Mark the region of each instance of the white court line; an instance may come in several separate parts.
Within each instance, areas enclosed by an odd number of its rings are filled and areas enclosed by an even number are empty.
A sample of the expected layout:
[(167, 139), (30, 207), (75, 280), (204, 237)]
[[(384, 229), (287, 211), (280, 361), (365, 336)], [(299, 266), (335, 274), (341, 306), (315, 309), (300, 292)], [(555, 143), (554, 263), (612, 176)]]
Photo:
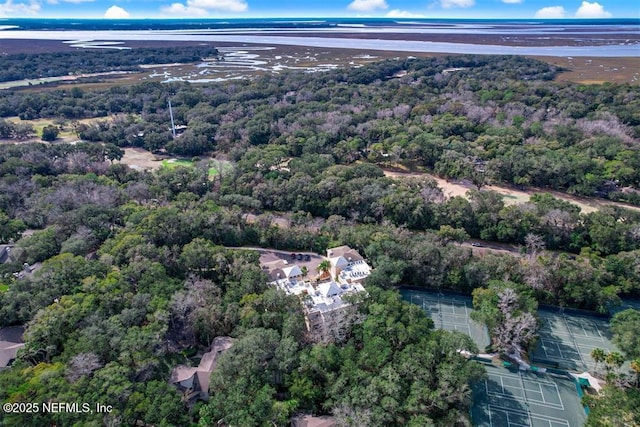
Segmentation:
[(539, 392), (542, 398), (543, 402), (544, 403), (546, 404), (547, 403), (543, 393), (542, 388), (540, 383), (537, 383), (539, 390)]
[[(490, 392), (488, 388), (488, 382), (485, 380), (487, 395), (507, 398), (528, 403), (530, 402), (539, 406), (554, 409), (564, 410), (565, 409), (556, 383), (543, 381), (538, 382), (539, 391), (526, 388), (524, 382), (524, 378), (520, 376), (513, 376), (512, 379), (519, 379), (522, 385), (518, 386), (504, 385), (503, 376), (499, 374), (500, 378), (500, 384), (502, 389), (502, 393)], [(541, 385), (554, 386), (559, 403), (547, 402), (544, 396), (544, 392), (542, 390)], [(540, 393), (543, 400), (533, 399), (526, 396), (526, 391)], [(522, 396), (510, 395), (506, 393), (505, 387), (514, 390), (518, 390), (522, 392)], [(509, 378), (506, 375), (505, 378)]]
[[(579, 351), (579, 348), (576, 341), (574, 336), (572, 334), (572, 339), (574, 346), (578, 351), (578, 352), (580, 359), (580, 360), (585, 368), (587, 367), (587, 364), (586, 364), (584, 359)], [(562, 316), (564, 320), (568, 330), (571, 331), (571, 330), (569, 327), (567, 319), (565, 315), (563, 313)]]
[(564, 319), (565, 326), (568, 332), (562, 332), (556, 331), (549, 327), (550, 322), (545, 319), (553, 319), (559, 322), (561, 322), (560, 316), (557, 317), (553, 316), (538, 315), (540, 319), (546, 320), (544, 324), (540, 329), (541, 332), (545, 332), (548, 331), (553, 334), (561, 336), (577, 337), (594, 340), (600, 342), (604, 342), (605, 340), (597, 324), (592, 321), (587, 319), (595, 328), (598, 334), (598, 337), (586, 331), (582, 322), (580, 325), (583, 330), (584, 335), (574, 333), (571, 329), (568, 323), (564, 314), (562, 314), (562, 319)]
[(553, 383), (554, 389), (555, 387), (556, 394), (560, 403), (559, 405), (561, 406), (562, 410), (564, 410), (564, 404), (562, 400), (561, 395), (560, 395), (558, 387), (556, 383)]
[(539, 406), (547, 408), (552, 409), (564, 410), (564, 406), (561, 399), (559, 404), (548, 402), (545, 400), (543, 391), (542, 393), (541, 391), (542, 401), (537, 399), (526, 396), (526, 391), (538, 393), (538, 390), (524, 389), (520, 387), (506, 385), (505, 387), (515, 390), (523, 391), (523, 397), (518, 396), (514, 395), (509, 395), (505, 393), (502, 394), (491, 392), (489, 394), (494, 396), (503, 397), (527, 403), (531, 403)]
[(464, 332), (466, 331), (470, 337), (471, 333), (470, 329), (468, 325), (463, 325), (451, 323), (443, 322), (440, 329), (446, 329), (451, 330), (452, 327), (453, 329), (454, 330)]
[[(492, 412), (501, 412), (505, 414), (507, 418), (508, 426), (518, 426), (531, 427), (533, 424), (522, 424), (515, 422), (511, 422), (510, 417), (512, 415), (517, 415), (522, 416), (527, 415), (522, 411), (508, 409), (504, 409), (490, 405), (489, 411), (489, 415), (490, 425), (493, 426), (492, 419)], [(530, 416), (531, 423), (534, 419), (545, 422), (551, 427), (552, 427), (552, 423), (562, 424), (564, 426), (570, 427), (568, 420), (564, 419), (548, 419), (544, 416), (540, 416), (532, 414)]]
[(550, 357), (546, 349), (546, 345), (544, 343), (544, 339), (541, 339), (540, 343), (540, 347), (544, 353), (545, 358), (549, 359)]
[(586, 345), (579, 344), (579, 348), (589, 349), (592, 350), (596, 348), (603, 348), (602, 346), (598, 346)]
[[(454, 325), (454, 329), (457, 331), (459, 331), (465, 333), (470, 336), (471, 336), (471, 332), (469, 326), (467, 325)], [(465, 329), (459, 329), (459, 327), (462, 328), (463, 326), (467, 328)]]
[(560, 353), (559, 347), (557, 343), (554, 341), (549, 341), (543, 338), (540, 339), (541, 347), (544, 351), (545, 357), (550, 358), (554, 357), (555, 356), (550, 356), (548, 350), (547, 352), (547, 348), (551, 349), (552, 347), (550, 344), (552, 343), (556, 345), (556, 350)]
[[(493, 427), (492, 417), (491, 413), (492, 413), (491, 409), (491, 405), (489, 405), (489, 417), (490, 427)], [(487, 394), (488, 392), (488, 385), (487, 387)], [(485, 383), (486, 385), (486, 380)]]
[(598, 334), (598, 335), (602, 341), (604, 341), (604, 337), (603, 337), (599, 327), (598, 325), (594, 323), (594, 325)]
[[(552, 334), (557, 336), (568, 337), (572, 337), (574, 336), (570, 333), (561, 332), (557, 332), (551, 329), (549, 330), (550, 334)], [(554, 338), (550, 338), (548, 339), (552, 339)]]
[[(529, 403), (528, 399), (526, 395), (526, 391), (524, 391), (523, 391), (524, 399), (526, 407), (526, 411), (530, 425), (533, 426), (533, 422), (531, 412), (529, 408)], [(523, 389), (524, 390), (525, 386), (524, 381), (524, 377), (521, 371), (520, 373), (519, 371), (520, 383)]]
[[(530, 424), (522, 424), (515, 422), (512, 423), (510, 418), (513, 413), (506, 413), (508, 425), (508, 427), (514, 426), (521, 427), (529, 427), (532, 425)], [(531, 422), (530, 420), (529, 422)]]
[(526, 386), (516, 385), (505, 385), (505, 387), (512, 389), (520, 389), (526, 391), (537, 393), (539, 392), (542, 393), (541, 387), (539, 386), (543, 385), (547, 385), (549, 386), (555, 384), (551, 382), (533, 381), (529, 379), (525, 378), (524, 381), (525, 381), (536, 384), (536, 385), (539, 389), (539, 390), (527, 388)]
[(505, 385), (506, 388), (515, 390), (526, 391), (534, 393), (539, 393), (539, 390), (530, 389), (526, 388), (522, 388), (521, 386), (517, 386)]
[(448, 317), (457, 319), (462, 322), (466, 322), (468, 318), (466, 316), (450, 313), (440, 313), (443, 315)]
[(587, 332), (585, 328), (584, 327), (584, 323), (580, 323), (581, 328), (585, 337), (590, 335), (591, 334), (587, 334)]
[[(493, 376), (497, 378), (498, 377), (503, 377), (505, 378), (514, 380), (519, 381), (519, 375), (503, 373), (489, 373), (489, 377)], [(549, 385), (554, 384), (554, 382), (536, 378), (535, 382), (538, 382), (544, 385)], [(533, 382), (533, 380), (526, 379), (528, 380)]]
[(561, 397), (557, 384), (554, 382), (550, 382), (543, 385), (553, 385), (554, 388), (559, 402), (559, 404), (554, 403), (550, 402), (547, 402), (545, 397), (545, 393), (544, 393), (540, 383), (538, 383), (538, 386), (544, 403), (547, 405), (559, 407), (562, 410), (564, 410), (564, 404)]
[[(570, 427), (570, 424), (567, 419), (559, 418), (551, 416), (543, 415), (533, 415), (532, 413), (532, 418), (539, 420), (550, 422), (551, 421), (557, 423), (561, 423), (566, 426)], [(489, 411), (491, 412), (492, 410), (501, 411), (505, 413), (511, 413), (523, 415), (527, 415), (525, 411), (515, 410), (516, 409), (502, 407), (497, 405), (489, 404)]]
[(591, 325), (595, 328), (598, 333), (598, 336), (593, 335), (592, 333), (588, 333), (584, 327), (584, 323), (580, 323), (580, 326), (583, 331), (584, 335), (582, 335), (576, 334), (572, 332), (573, 335), (582, 339), (587, 339), (602, 342), (604, 341), (604, 339), (600, 333), (598, 326), (594, 323), (591, 322)]
[[(559, 359), (563, 360), (567, 358), (564, 351), (559, 347), (562, 342), (554, 340), (548, 340), (541, 337), (541, 347), (545, 353), (545, 357), (551, 359)], [(547, 348), (552, 349), (554, 345), (558, 355), (556, 356), (549, 355)]]
[[(554, 340), (548, 340), (541, 337), (540, 347), (543, 351), (546, 359), (563, 361), (570, 360), (575, 360), (575, 356), (569, 356), (569, 354), (573, 354), (577, 355), (582, 362), (586, 364), (586, 362), (583, 356), (582, 348), (586, 347), (591, 349), (596, 348), (600, 348), (593, 346), (581, 346), (579, 345), (572, 350), (570, 349), (566, 350), (562, 350), (559, 344), (562, 344), (566, 346), (570, 344)], [(548, 354), (547, 348), (552, 348), (554, 344), (558, 353), (558, 356), (553, 356)], [(577, 345), (577, 341), (576, 343), (574, 339), (574, 345)]]

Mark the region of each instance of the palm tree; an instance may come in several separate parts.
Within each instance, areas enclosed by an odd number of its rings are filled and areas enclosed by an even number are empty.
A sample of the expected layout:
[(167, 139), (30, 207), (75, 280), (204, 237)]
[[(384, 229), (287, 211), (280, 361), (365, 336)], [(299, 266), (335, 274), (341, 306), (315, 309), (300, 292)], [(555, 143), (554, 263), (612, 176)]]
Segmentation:
[(330, 270), (331, 266), (330, 262), (327, 260), (323, 260), (317, 267), (317, 272), (321, 275), (322, 275)]
[(624, 361), (624, 357), (620, 353), (616, 352), (612, 352), (608, 354), (607, 354), (605, 358), (605, 361), (606, 365), (613, 367), (617, 370), (618, 369), (623, 365)]
[(598, 371), (597, 370), (598, 363), (600, 363), (604, 361), (607, 355), (603, 349), (599, 348), (595, 348), (591, 351), (590, 355), (591, 357), (594, 361), (595, 362), (594, 371)]
[(636, 387), (640, 386), (640, 358), (631, 361), (630, 365), (632, 370), (633, 370), (636, 375)]

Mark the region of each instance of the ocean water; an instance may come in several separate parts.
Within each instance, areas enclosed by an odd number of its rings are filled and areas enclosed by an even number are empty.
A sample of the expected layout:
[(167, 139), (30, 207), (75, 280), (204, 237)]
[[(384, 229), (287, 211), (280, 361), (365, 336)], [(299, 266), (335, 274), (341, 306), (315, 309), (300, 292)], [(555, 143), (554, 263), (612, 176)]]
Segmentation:
[(395, 18), (330, 18), (308, 19), (271, 18), (267, 19), (134, 19), (118, 20), (88, 19), (2, 18), (0, 22), (0, 26), (16, 26), (21, 30), (154, 30), (239, 29), (310, 29), (314, 30), (345, 27), (358, 27), (363, 28), (417, 26), (450, 29), (469, 28), (491, 30), (506, 26), (524, 28), (533, 26), (553, 30), (565, 28), (589, 28), (594, 29), (610, 27), (615, 28), (625, 28), (636, 32), (640, 31), (640, 19), (633, 18), (619, 19), (578, 19), (556, 20), (534, 19), (403, 19)]
[[(316, 20), (302, 19), (236, 19), (90, 20), (68, 19), (0, 19), (0, 44), (2, 39), (37, 39), (92, 42), (96, 41), (151, 40), (201, 41), (266, 44), (396, 51), (403, 52), (418, 52), (480, 54), (520, 54), (550, 56), (640, 57), (640, 19), (550, 20), (459, 20), (437, 19), (348, 19), (329, 18)], [(522, 46), (479, 44), (385, 39), (384, 34), (407, 34), (495, 35), (536, 36), (539, 40), (538, 45)], [(559, 35), (584, 40), (581, 46), (545, 46), (544, 36), (554, 37)], [(603, 35), (615, 35), (616, 40), (607, 45), (597, 42), (590, 45), (588, 41), (597, 39)], [(380, 39), (357, 38), (357, 34), (380, 33)], [(349, 39), (337, 37), (338, 32), (351, 34)]]

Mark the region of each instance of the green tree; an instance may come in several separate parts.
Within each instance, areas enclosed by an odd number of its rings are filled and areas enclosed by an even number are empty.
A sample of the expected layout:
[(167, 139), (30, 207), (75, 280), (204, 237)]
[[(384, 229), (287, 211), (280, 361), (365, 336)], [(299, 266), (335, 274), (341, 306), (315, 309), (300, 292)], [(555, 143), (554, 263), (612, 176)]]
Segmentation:
[(316, 268), (316, 269), (320, 276), (321, 275), (325, 274), (330, 271), (331, 266), (330, 262), (328, 260), (324, 260), (320, 262)]
[(473, 319), (485, 324), (491, 331), (492, 345), (501, 352), (509, 354), (514, 352), (521, 353), (535, 339), (538, 323), (534, 314), (537, 308), (537, 301), (527, 292), (522, 291), (518, 292), (516, 283), (490, 281), (488, 289), (478, 288), (473, 291), (473, 299), (474, 311), (471, 315)]
[(200, 409), (200, 426), (212, 425), (221, 420), (230, 425), (254, 426), (265, 425), (270, 421), (280, 422), (284, 408), (276, 402), (275, 393), (275, 383), (277, 368), (276, 352), (281, 338), (277, 332), (271, 329), (250, 329), (244, 336), (234, 343), (234, 346), (219, 359), (217, 368), (211, 377), (210, 389), (215, 390), (208, 403)]
[(623, 364), (625, 359), (624, 359), (623, 355), (617, 352), (609, 352), (605, 357), (604, 361), (608, 370), (612, 369), (618, 370)]
[(0, 211), (0, 243), (6, 243), (13, 239), (13, 240), (17, 240), (21, 235), (24, 230), (26, 230), (26, 225), (22, 220), (18, 219), (10, 219), (4, 212)]
[(35, 232), (30, 236), (24, 238), (17, 242), (16, 249), (19, 249), (18, 256), (21, 262), (26, 262), (31, 264), (45, 260), (57, 254), (60, 249), (60, 243), (58, 240), (58, 228), (50, 227), (47, 229)]
[(42, 140), (49, 142), (55, 141), (58, 137), (60, 131), (58, 126), (52, 125), (46, 125), (42, 130)]
[(583, 403), (591, 409), (585, 425), (588, 427), (606, 427), (635, 426), (640, 425), (640, 412), (637, 410), (640, 406), (640, 390), (633, 388), (621, 388), (614, 385), (606, 385), (598, 395), (592, 395), (586, 394), (583, 398)]
[(438, 237), (445, 243), (451, 241), (458, 243), (460, 243), (468, 239), (469, 237), (468, 233), (464, 229), (458, 228), (454, 228), (448, 225), (441, 225), (439, 230), (437, 232)]
[(196, 238), (184, 246), (180, 258), (180, 263), (186, 270), (203, 278), (213, 279), (217, 278), (226, 273), (228, 266), (228, 262), (224, 254), (224, 249), (202, 238)]
[(635, 386), (640, 388), (640, 359), (635, 359), (631, 361), (630, 365), (631, 369), (634, 373), (636, 376)]
[(629, 360), (640, 357), (640, 311), (633, 309), (628, 309), (623, 311), (616, 313), (611, 320), (611, 331), (613, 335), (613, 341)]
[(124, 155), (125, 152), (120, 148), (114, 144), (108, 143), (104, 145), (104, 157), (110, 161), (112, 164), (114, 160), (121, 160)]
[(595, 363), (594, 370), (597, 371), (597, 368), (598, 364), (604, 362), (606, 355), (606, 353), (604, 349), (599, 348), (595, 348), (591, 351), (590, 355), (592, 359), (593, 359)]

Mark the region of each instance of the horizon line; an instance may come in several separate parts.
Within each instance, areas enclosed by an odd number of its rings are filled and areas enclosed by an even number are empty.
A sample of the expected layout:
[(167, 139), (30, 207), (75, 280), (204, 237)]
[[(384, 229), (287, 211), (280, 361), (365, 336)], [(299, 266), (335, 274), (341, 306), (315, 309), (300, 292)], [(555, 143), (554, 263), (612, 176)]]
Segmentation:
[(11, 20), (39, 20), (44, 19), (61, 20), (86, 20), (115, 22), (120, 21), (149, 20), (200, 20), (204, 21), (209, 20), (256, 20), (254, 19), (275, 20), (285, 19), (294, 20), (315, 20), (336, 19), (369, 20), (420, 21), (429, 20), (456, 20), (481, 21), (502, 20), (525, 21), (586, 21), (590, 22), (601, 21), (631, 20), (640, 22), (640, 17), (625, 17), (591, 18), (565, 17), (561, 18), (538, 18), (534, 17), (494, 18), (444, 17), (397, 17), (375, 16), (366, 17), (358, 16), (286, 16), (218, 17), (165, 17), (161, 16), (155, 17), (138, 17), (116, 18), (92, 17), (63, 17), (43, 16), (35, 17), (0, 17), (0, 22)]

